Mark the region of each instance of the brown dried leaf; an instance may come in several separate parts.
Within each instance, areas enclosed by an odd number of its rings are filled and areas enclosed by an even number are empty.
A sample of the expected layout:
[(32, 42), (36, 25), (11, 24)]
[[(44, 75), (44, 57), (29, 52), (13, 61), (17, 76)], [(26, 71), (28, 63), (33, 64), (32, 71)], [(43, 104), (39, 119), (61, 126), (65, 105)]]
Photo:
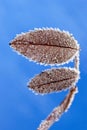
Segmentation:
[(72, 59), (76, 54), (79, 49), (79, 46), (77, 42), (72, 35), (71, 36), (68, 32), (57, 30), (59, 29), (46, 28), (48, 29), (39, 29), (32, 31), (19, 35), (13, 40), (12, 40), (10, 44), (12, 48), (13, 48), (17, 51), (25, 56), (30, 59), (36, 61), (40, 63), (49, 64), (61, 64), (66, 62)]
[(30, 81), (29, 85), (27, 86), (36, 92), (39, 93), (43, 94), (48, 93), (60, 91), (68, 88), (72, 86), (74, 86), (77, 81), (79, 77), (79, 72), (77, 70), (68, 68), (62, 68), (58, 69), (52, 69), (45, 71), (38, 75)]
[(43, 121), (41, 123), (37, 130), (48, 130), (52, 125), (55, 121), (59, 120), (59, 119), (65, 111), (67, 111), (70, 106), (71, 105), (73, 100), (74, 100), (74, 97), (77, 92), (78, 91), (76, 87), (72, 88), (71, 88), (70, 92), (69, 92), (63, 101), (64, 102), (60, 102), (62, 103), (57, 107), (53, 109), (53, 110), (47, 118)]

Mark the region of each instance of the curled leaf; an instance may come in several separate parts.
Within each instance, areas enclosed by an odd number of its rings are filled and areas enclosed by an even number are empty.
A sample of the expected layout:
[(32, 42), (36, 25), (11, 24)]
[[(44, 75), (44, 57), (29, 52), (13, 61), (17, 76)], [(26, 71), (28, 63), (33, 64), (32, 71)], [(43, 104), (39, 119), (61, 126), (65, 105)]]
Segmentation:
[(43, 120), (37, 130), (48, 130), (52, 125), (55, 121), (59, 120), (59, 119), (65, 111), (67, 111), (70, 106), (71, 105), (73, 100), (74, 100), (74, 97), (78, 90), (77, 87), (74, 87), (73, 89), (72, 87), (70, 91), (65, 98), (61, 103), (60, 105), (53, 109), (53, 110), (44, 121)]
[(46, 28), (48, 29), (39, 29), (25, 33), (19, 35), (13, 40), (12, 40), (10, 44), (12, 48), (13, 48), (20, 53), (30, 59), (40, 63), (49, 64), (53, 65), (56, 64), (62, 64), (67, 62), (71, 60), (76, 54), (79, 50), (79, 46), (77, 42), (72, 35), (67, 32), (63, 31), (61, 31), (58, 29)]
[(67, 89), (75, 85), (79, 77), (79, 73), (76, 69), (66, 68), (61, 68), (59, 69), (51, 69), (43, 72), (35, 77), (29, 82), (28, 87), (35, 91), (35, 92), (43, 94), (48, 93), (60, 91)]

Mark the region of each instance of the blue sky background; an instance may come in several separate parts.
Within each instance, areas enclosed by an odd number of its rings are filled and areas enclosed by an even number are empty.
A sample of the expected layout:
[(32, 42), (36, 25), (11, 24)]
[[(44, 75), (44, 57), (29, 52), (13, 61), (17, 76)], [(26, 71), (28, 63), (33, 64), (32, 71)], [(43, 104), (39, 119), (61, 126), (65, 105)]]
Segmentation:
[(59, 122), (56, 122), (49, 130), (59, 130), (57, 129), (66, 130), (83, 130), (81, 129), (87, 130), (87, 0), (0, 0), (0, 130), (36, 130), (40, 122), (51, 112), (54, 107), (58, 105), (60, 101), (64, 98), (66, 92), (59, 93), (42, 96), (38, 95), (38, 96), (33, 93), (27, 89), (26, 84), (29, 80), (31, 78), (42, 71), (51, 67), (49, 66), (45, 67), (29, 61), (24, 58), (16, 53), (15, 54), (9, 46), (9, 42), (18, 34), (22, 32), (26, 32), (34, 28), (43, 27), (57, 27), (62, 30), (66, 30), (72, 33), (79, 43), (81, 47), (80, 58), (80, 64), (81, 78), (78, 83), (79, 93), (76, 95), (75, 100), (69, 111), (62, 116)]

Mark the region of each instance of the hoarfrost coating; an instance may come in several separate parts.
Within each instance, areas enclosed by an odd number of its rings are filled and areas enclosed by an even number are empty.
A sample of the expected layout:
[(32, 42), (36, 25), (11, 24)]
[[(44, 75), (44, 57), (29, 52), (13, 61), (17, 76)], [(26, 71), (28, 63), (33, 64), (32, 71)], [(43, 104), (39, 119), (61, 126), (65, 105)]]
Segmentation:
[(10, 46), (20, 54), (21, 54), (29, 59), (41, 64), (48, 65), (61, 65), (67, 63), (72, 60), (74, 61), (74, 67), (72, 68), (58, 68), (47, 70), (46, 70), (38, 75), (36, 75), (33, 79), (32, 78), (28, 84), (28, 87), (34, 91), (39, 94), (46, 94), (54, 92), (58, 92), (67, 89), (69, 89), (69, 92), (64, 99), (50, 114), (43, 122), (42, 121), (37, 129), (38, 130), (48, 130), (55, 121), (59, 120), (59, 119), (63, 113), (67, 111), (70, 106), (71, 105), (75, 95), (76, 94), (78, 89), (76, 86), (76, 84), (79, 78), (80, 78), (79, 63), (79, 55), (80, 47), (78, 43), (72, 35), (68, 32), (64, 31), (60, 31), (59, 29), (47, 28), (41, 28), (33, 30), (32, 30), (26, 33), (23, 33), (19, 35), (10, 42)]
[(79, 50), (79, 45), (72, 35), (64, 31), (60, 31), (59, 29), (55, 29), (49, 28), (51, 29), (39, 29), (22, 34), (17, 36), (14, 40), (11, 41), (10, 45), (17, 51), (28, 58), (37, 62), (45, 64), (60, 64), (65, 63), (75, 57), (76, 54)]

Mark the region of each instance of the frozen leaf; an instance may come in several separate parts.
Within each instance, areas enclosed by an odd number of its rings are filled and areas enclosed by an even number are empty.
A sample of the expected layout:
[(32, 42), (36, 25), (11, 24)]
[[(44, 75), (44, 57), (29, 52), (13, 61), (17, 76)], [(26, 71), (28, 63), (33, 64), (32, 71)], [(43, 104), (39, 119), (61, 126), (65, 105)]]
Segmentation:
[(55, 92), (67, 89), (75, 85), (79, 77), (79, 73), (76, 69), (66, 68), (61, 68), (59, 69), (51, 69), (43, 72), (35, 77), (29, 82), (28, 87), (35, 91), (35, 92), (43, 94), (48, 93)]
[(12, 48), (13, 48), (17, 51), (31, 60), (33, 60), (40, 63), (47, 64), (52, 64), (50, 65), (58, 64), (62, 64), (67, 62), (73, 59), (79, 50), (79, 46), (77, 42), (72, 35), (67, 32), (63, 31), (61, 31), (58, 29), (46, 28), (48, 29), (39, 29), (25, 33), (19, 35), (13, 40), (12, 40), (10, 44)]

